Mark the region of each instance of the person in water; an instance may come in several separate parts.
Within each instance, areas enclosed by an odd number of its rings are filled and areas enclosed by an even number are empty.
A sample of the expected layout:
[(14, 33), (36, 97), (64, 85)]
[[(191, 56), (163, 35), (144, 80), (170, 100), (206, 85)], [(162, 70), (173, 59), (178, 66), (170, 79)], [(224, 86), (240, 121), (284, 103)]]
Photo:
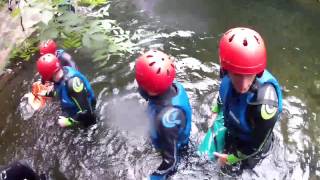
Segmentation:
[(50, 54), (54, 54), (58, 59), (62, 67), (64, 66), (68, 66), (73, 68), (77, 70), (78, 70), (78, 68), (72, 57), (69, 53), (65, 52), (65, 50), (61, 49), (57, 49), (57, 45), (55, 41), (51, 39), (48, 40), (40, 42), (39, 47), (38, 45), (40, 56), (50, 53)]
[(46, 178), (45, 174), (38, 175), (34, 170), (27, 165), (23, 163), (16, 161), (18, 162), (14, 162), (6, 166), (0, 167), (0, 179), (3, 180), (46, 180)]
[(221, 67), (221, 83), (219, 91), (219, 96), (217, 105), (213, 108), (215, 113), (222, 111), (224, 118), (224, 124), (226, 128), (224, 152), (216, 152), (215, 155), (221, 164), (235, 165), (239, 163), (241, 167), (253, 168), (263, 157), (269, 150), (272, 144), (273, 136), (272, 132), (282, 110), (282, 95), (280, 85), (274, 76), (266, 69), (267, 61), (266, 49), (262, 37), (255, 31), (251, 29), (239, 27), (228, 30), (222, 37), (219, 44), (219, 56)]
[(37, 69), (43, 80), (55, 83), (52, 91), (39, 95), (50, 97), (54, 96), (56, 91), (60, 99), (63, 115), (59, 117), (58, 123), (62, 127), (68, 127), (73, 125), (79, 123), (87, 127), (95, 123), (96, 121), (95, 115), (94, 113), (96, 101), (94, 94), (89, 82), (85, 76), (75, 69), (71, 67), (67, 66), (62, 67), (59, 60), (52, 54), (45, 54), (38, 59), (37, 64)]
[(158, 168), (151, 174), (150, 179), (154, 180), (157, 179), (165, 179), (176, 171), (177, 166), (181, 152), (188, 145), (191, 127), (191, 121), (192, 111), (187, 93), (183, 87), (179, 82), (174, 81), (175, 75), (176, 74), (175, 67), (173, 63), (173, 58), (162, 52), (157, 50), (150, 50), (136, 59), (135, 70), (135, 77), (139, 87), (139, 92), (144, 99), (148, 101), (148, 106), (147, 110), (149, 117), (151, 126), (150, 135), (154, 147), (162, 153), (162, 162)]

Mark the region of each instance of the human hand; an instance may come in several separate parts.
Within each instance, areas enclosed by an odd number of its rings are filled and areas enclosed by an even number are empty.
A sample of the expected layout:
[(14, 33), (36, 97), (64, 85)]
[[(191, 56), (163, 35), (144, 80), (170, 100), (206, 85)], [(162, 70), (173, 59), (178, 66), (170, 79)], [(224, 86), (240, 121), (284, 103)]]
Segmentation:
[(46, 96), (46, 94), (48, 91), (49, 90), (53, 89), (52, 88), (52, 85), (48, 84), (43, 84), (39, 81), (35, 82), (32, 85), (32, 94), (36, 96)]
[(228, 154), (218, 153), (219, 152), (214, 152), (214, 154), (216, 157), (217, 159), (218, 157), (218, 161), (221, 166), (225, 166), (227, 163)]
[(64, 127), (63, 128), (71, 126), (73, 123), (73, 122), (69, 120), (69, 118), (63, 116), (59, 116), (58, 123), (60, 126), (60, 127)]

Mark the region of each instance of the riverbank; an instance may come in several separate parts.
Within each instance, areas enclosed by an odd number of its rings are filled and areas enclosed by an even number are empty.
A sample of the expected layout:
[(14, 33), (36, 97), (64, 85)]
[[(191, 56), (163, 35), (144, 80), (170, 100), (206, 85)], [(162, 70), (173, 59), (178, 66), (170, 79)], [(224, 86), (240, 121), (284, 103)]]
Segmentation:
[[(7, 65), (10, 58), (10, 54), (13, 49), (20, 46), (36, 29), (35, 25), (46, 18), (47, 19), (51, 19), (52, 16), (44, 16), (45, 11), (42, 10), (52, 8), (47, 4), (40, 4), (34, 5), (30, 7), (21, 0), (20, 3), (13, 6), (13, 11), (9, 11), (7, 3), (0, 9), (0, 17), (1, 21), (0, 30), (0, 35), (1, 39), (0, 46), (0, 92), (5, 83), (6, 84), (21, 68), (21, 63), (13, 64), (12, 69), (4, 69)], [(24, 61), (21, 58), (20, 62)]]

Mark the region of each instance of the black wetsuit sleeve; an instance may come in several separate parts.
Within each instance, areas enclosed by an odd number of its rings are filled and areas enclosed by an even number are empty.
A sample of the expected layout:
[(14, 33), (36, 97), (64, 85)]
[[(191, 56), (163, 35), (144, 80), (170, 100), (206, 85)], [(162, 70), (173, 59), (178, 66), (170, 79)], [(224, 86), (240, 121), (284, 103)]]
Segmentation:
[(254, 137), (254, 141), (251, 147), (250, 150), (244, 146), (242, 146), (240, 151), (246, 154), (250, 153), (254, 153), (251, 149), (259, 150), (263, 147), (264, 143), (270, 136), (275, 125), (278, 119), (279, 112), (278, 107), (278, 97), (275, 89), (272, 84), (267, 84), (259, 88), (256, 98), (255, 102), (251, 103), (248, 108), (248, 116), (249, 122), (253, 130), (252, 137)]
[(185, 128), (186, 124), (186, 117), (184, 111), (178, 108), (174, 107), (167, 107), (160, 112), (156, 118), (156, 129), (160, 139), (162, 150), (162, 156), (163, 160), (161, 164), (155, 173), (158, 175), (164, 176), (174, 171), (176, 167), (178, 162), (179, 156), (178, 152), (179, 134)]
[(88, 101), (90, 101), (88, 91), (87, 91), (83, 81), (78, 77), (73, 77), (67, 81), (68, 90), (68, 94), (76, 106), (77, 106), (78, 110), (77, 114), (70, 118), (72, 118), (75, 120), (80, 122), (85, 125), (88, 125), (94, 123), (91, 121), (95, 121), (94, 113), (94, 109), (93, 105), (95, 105), (91, 102)]

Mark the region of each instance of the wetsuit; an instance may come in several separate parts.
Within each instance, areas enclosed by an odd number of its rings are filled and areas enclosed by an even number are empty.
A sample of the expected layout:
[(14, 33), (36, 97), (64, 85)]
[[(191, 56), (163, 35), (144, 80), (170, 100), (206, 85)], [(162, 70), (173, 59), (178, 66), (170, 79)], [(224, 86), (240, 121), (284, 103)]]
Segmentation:
[(73, 68), (77, 70), (78, 70), (78, 68), (75, 63), (74, 60), (73, 60), (71, 55), (63, 50), (64, 49), (58, 49), (56, 52), (56, 56), (59, 60), (60, 64), (63, 68), (63, 66), (68, 66)]
[(15, 162), (5, 167), (0, 167), (1, 174), (0, 175), (0, 179), (3, 180), (45, 180), (46, 178), (44, 174), (41, 174), (40, 176), (35, 172), (28, 166), (19, 162)]
[(85, 126), (90, 126), (96, 122), (94, 113), (96, 101), (93, 91), (89, 82), (85, 76), (78, 71), (70, 67), (67, 66), (63, 67), (64, 75), (61, 81), (57, 83), (55, 83), (55, 87), (53, 91), (47, 94), (47, 96), (54, 96), (56, 91), (59, 96), (63, 113), (64, 116), (69, 118), (70, 123), (79, 122)]
[(157, 150), (161, 151), (163, 160), (161, 164), (158, 168), (150, 177), (152, 179), (166, 179), (168, 175), (169, 175), (175, 172), (179, 160), (180, 150), (181, 150), (188, 145), (191, 127), (191, 118), (192, 112), (188, 97), (183, 87), (180, 83), (175, 82), (163, 95), (159, 96), (152, 97), (147, 95), (142, 89), (139, 90), (141, 95), (147, 100), (149, 101), (148, 106), (148, 114), (150, 119), (151, 127), (150, 135), (152, 142), (154, 146)]
[(262, 77), (256, 79), (248, 92), (241, 94), (237, 93), (233, 86), (230, 78), (226, 74), (223, 78), (220, 87), (218, 104), (223, 111), (225, 123), (227, 130), (225, 141), (225, 151), (228, 155), (228, 164), (234, 164), (241, 161), (244, 166), (248, 165), (252, 168), (259, 160), (258, 156), (268, 151), (272, 141), (272, 131), (277, 121), (282, 110), (282, 95), (280, 87), (277, 81), (266, 69)]

